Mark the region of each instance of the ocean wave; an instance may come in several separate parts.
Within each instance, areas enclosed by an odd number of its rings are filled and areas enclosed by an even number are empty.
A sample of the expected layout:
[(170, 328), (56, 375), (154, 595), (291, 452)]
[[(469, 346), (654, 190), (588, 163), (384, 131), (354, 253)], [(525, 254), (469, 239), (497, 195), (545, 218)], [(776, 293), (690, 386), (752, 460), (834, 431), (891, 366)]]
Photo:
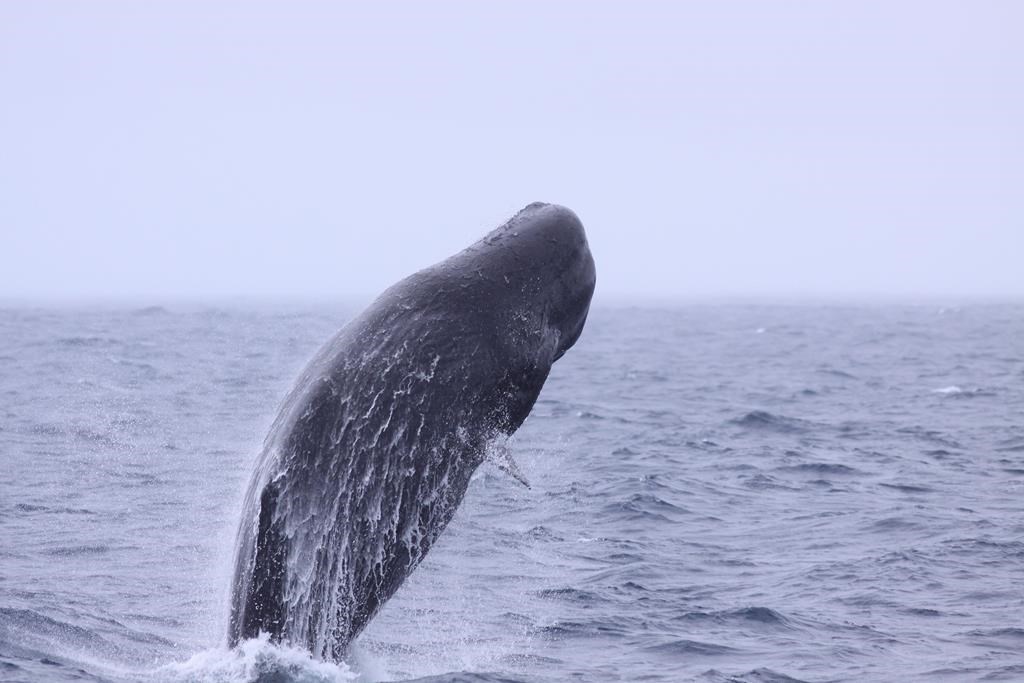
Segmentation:
[(591, 591), (587, 591), (571, 587), (546, 589), (536, 592), (540, 597), (565, 601), (585, 605), (603, 602), (604, 598), (599, 594)]
[(770, 608), (757, 606), (712, 612), (698, 611), (690, 611), (676, 617), (675, 621), (694, 622), (709, 622), (717, 624), (738, 624), (749, 623), (785, 627), (790, 626), (790, 620), (780, 613)]
[(844, 379), (857, 379), (856, 376), (845, 371), (825, 366), (826, 367), (821, 367), (816, 371), (820, 374), (824, 374)]
[(916, 426), (899, 428), (895, 430), (897, 434), (904, 435), (947, 448), (958, 449), (964, 448), (958, 441), (937, 430), (929, 429), (914, 425)]
[(899, 491), (905, 493), (930, 493), (935, 491), (935, 489), (925, 486), (906, 484), (892, 484), (883, 482), (879, 484), (879, 486)]
[(119, 439), (117, 435), (107, 431), (102, 431), (85, 425), (47, 422), (42, 422), (31, 425), (28, 430), (31, 434), (47, 437), (61, 437), (111, 448), (126, 448), (129, 444)]
[(86, 628), (50, 617), (33, 610), (16, 608), (0, 607), (0, 642), (18, 642), (24, 644), (30, 641), (34, 644), (44, 639), (80, 645), (92, 649), (109, 649), (109, 644), (105, 639)]
[(832, 475), (847, 476), (864, 475), (864, 472), (853, 467), (838, 463), (816, 462), (785, 466), (777, 468), (778, 471), (787, 472), (805, 473), (817, 475), (821, 475), (825, 474)]
[(945, 397), (956, 398), (969, 398), (994, 395), (993, 391), (980, 388), (968, 389), (964, 389), (956, 385), (952, 385), (941, 388), (933, 389), (931, 393)]
[(55, 340), (58, 345), (77, 347), (95, 346), (104, 345), (113, 345), (118, 343), (118, 339), (96, 336), (73, 336), (71, 337), (62, 337)]
[[(511, 678), (503, 674), (488, 672), (451, 672), (439, 675), (413, 679), (408, 680), (407, 683), (523, 683), (523, 679)], [(558, 663), (558, 660), (551, 660), (547, 663)]]
[(812, 426), (807, 421), (775, 414), (761, 410), (754, 410), (737, 419), (731, 420), (732, 424), (748, 429), (771, 431), (782, 433), (800, 433), (808, 431)]
[(33, 513), (37, 512), (41, 513), (56, 514), (85, 515), (96, 515), (94, 511), (82, 508), (58, 507), (51, 507), (43, 505), (24, 503), (19, 503), (14, 505), (14, 509), (19, 512)]
[(659, 497), (649, 493), (634, 493), (627, 500), (614, 502), (605, 506), (604, 510), (609, 513), (624, 512), (631, 514), (650, 515), (666, 518), (665, 515), (681, 515), (690, 514), (689, 510), (669, 502)]
[(996, 451), (1003, 452), (1024, 452), (1024, 439), (1009, 439), (999, 442), (995, 449)]
[(762, 473), (758, 473), (748, 478), (745, 478), (742, 483), (744, 487), (754, 490), (783, 489), (793, 490), (793, 488), (782, 483), (773, 477)]
[(637, 620), (627, 617), (622, 617), (618, 619), (609, 619), (597, 618), (582, 620), (558, 620), (551, 624), (539, 628), (539, 632), (550, 638), (559, 639), (573, 638), (586, 639), (595, 637), (610, 638), (626, 638), (635, 630)]
[(988, 673), (979, 679), (985, 681), (1009, 681), (1011, 682), (1024, 680), (1024, 665), (1020, 664), (1012, 664), (1007, 666), (1001, 667), (994, 671)]
[(688, 639), (676, 639), (642, 648), (644, 652), (684, 657), (697, 656), (713, 656), (731, 654), (738, 652), (737, 648), (719, 644)]
[(739, 674), (726, 674), (713, 669), (705, 672), (701, 679), (710, 683), (805, 683), (807, 682), (766, 668), (761, 668)]

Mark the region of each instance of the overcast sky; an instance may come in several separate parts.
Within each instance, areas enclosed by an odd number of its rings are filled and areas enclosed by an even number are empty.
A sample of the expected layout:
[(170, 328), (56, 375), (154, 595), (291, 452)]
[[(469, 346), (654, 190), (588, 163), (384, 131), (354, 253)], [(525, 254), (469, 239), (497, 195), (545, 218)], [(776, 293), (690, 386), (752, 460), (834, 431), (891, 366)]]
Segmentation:
[(46, 2), (0, 2), (0, 299), (296, 297), (363, 298), (469, 244), (532, 200), (561, 203), (576, 211), (586, 226), (598, 269), (598, 298), (1024, 296), (1024, 2), (780, 2), (464, 3)]

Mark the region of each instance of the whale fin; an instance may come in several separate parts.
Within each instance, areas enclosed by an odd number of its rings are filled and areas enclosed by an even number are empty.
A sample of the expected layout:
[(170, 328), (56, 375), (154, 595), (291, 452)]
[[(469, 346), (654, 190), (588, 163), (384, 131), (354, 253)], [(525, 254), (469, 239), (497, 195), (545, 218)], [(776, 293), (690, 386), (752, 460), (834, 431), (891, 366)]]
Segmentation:
[(506, 443), (501, 443), (492, 445), (489, 455), (492, 462), (502, 471), (511, 476), (528, 489), (532, 487), (512, 457), (510, 449)]

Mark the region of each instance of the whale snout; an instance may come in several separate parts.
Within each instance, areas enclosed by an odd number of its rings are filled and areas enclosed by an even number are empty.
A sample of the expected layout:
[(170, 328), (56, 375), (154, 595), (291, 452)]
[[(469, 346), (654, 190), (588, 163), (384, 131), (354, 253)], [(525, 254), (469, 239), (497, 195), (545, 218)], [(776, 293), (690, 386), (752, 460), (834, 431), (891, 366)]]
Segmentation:
[[(535, 202), (523, 208), (509, 220), (469, 248), (438, 266), (444, 277), (459, 277), (459, 288), (445, 293), (469, 299), (468, 308), (522, 320), (525, 311), (531, 333), (539, 331), (547, 341), (541, 345), (548, 360), (559, 358), (579, 337), (587, 317), (596, 281), (595, 266), (582, 221), (572, 210), (557, 204)], [(428, 270), (429, 277), (439, 271)]]
[(535, 202), (522, 209), (516, 217), (524, 219), (514, 227), (522, 227), (547, 241), (551, 247), (573, 248), (586, 247), (586, 234), (582, 223), (576, 214), (571, 210), (561, 205)]
[(535, 249), (539, 252), (536, 256), (538, 262), (547, 262), (547, 274), (551, 278), (548, 289), (550, 300), (548, 311), (548, 324), (557, 331), (558, 341), (553, 360), (560, 358), (579, 338), (587, 317), (596, 282), (595, 266), (582, 222), (573, 211), (563, 206), (538, 202), (528, 206), (519, 214), (525, 218)]

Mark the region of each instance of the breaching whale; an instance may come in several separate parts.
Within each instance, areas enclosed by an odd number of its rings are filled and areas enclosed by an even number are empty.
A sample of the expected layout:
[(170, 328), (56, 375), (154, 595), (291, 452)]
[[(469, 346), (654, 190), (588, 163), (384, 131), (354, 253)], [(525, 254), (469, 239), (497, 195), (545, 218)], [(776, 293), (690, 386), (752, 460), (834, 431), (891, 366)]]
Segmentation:
[[(286, 399), (267, 437), (248, 487), (237, 539), (229, 631), (230, 645), (267, 631), (273, 640), (307, 648), (317, 657), (336, 661), (420, 561), (451, 519), (477, 467), (486, 459), (489, 446), (519, 428), (531, 410), (554, 362), (576, 342), (585, 323), (595, 283), (595, 269), (582, 224), (572, 211), (557, 205), (533, 203), (469, 248), (392, 286), (317, 352)], [(510, 458), (498, 464), (519, 477)]]

